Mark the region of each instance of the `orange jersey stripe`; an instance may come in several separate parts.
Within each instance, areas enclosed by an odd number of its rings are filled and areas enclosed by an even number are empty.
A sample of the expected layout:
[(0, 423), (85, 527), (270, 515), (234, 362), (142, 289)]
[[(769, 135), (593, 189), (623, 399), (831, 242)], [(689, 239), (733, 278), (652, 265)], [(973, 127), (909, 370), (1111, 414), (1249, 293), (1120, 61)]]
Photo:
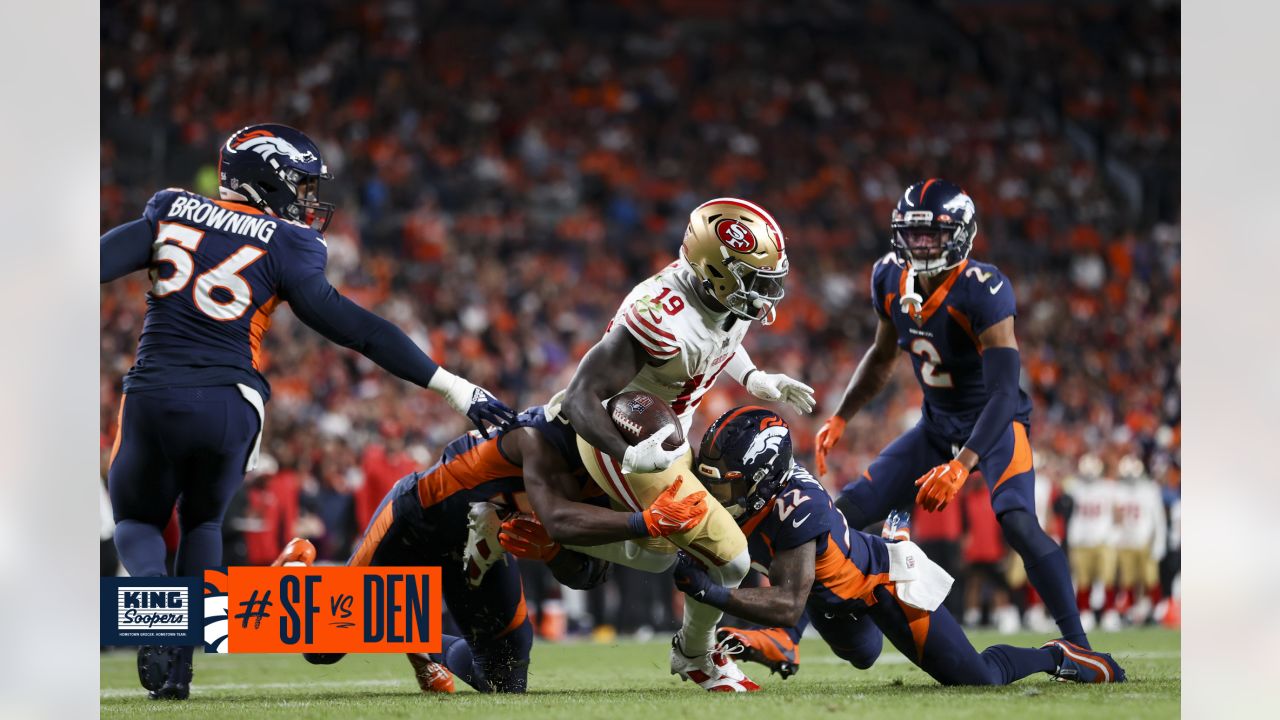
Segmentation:
[(369, 566), (373, 555), (380, 543), (387, 533), (393, 521), (393, 503), (388, 503), (373, 521), (348, 565), (353, 566)]
[(440, 464), (418, 480), (418, 495), (422, 507), (430, 507), (460, 491), (476, 487), (486, 482), (502, 478), (521, 475), (522, 470), (504, 457), (498, 449), (496, 437), (473, 447), (445, 463)]
[(916, 649), (917, 655), (917, 662), (922, 661), (924, 649), (930, 626), (931, 614), (927, 611), (910, 606), (897, 597), (896, 590), (896, 584), (890, 583), (886, 587), (894, 597), (907, 619)]
[(817, 557), (815, 569), (815, 580), (838, 597), (846, 600), (867, 598), (873, 592), (874, 588), (888, 581), (888, 573), (880, 573), (868, 576), (863, 573), (852, 560), (845, 556), (833, 539), (828, 538), (825, 550)]
[(516, 610), (512, 619), (504, 629), (494, 637), (499, 638), (507, 635), (520, 627), (525, 621), (527, 617), (527, 610), (525, 598), (522, 587), (521, 593)]
[(1027, 435), (1025, 426), (1019, 422), (1012, 423), (1015, 440), (1014, 450), (1010, 462), (993, 487), (993, 491), (1009, 478), (1031, 470), (1033, 466), (1033, 456)]
[(983, 347), (978, 337), (974, 332), (970, 321), (966, 314), (952, 306), (948, 306), (947, 309), (950, 315), (960, 326), (970, 338), (979, 352), (983, 353)]
[(272, 314), (281, 301), (278, 296), (273, 295), (255, 312), (251, 319), (249, 335), (250, 339), (252, 366), (260, 372), (263, 370), (261, 345), (264, 337), (272, 322)]
[[(952, 287), (963, 272), (969, 259), (965, 259), (957, 267), (952, 270), (942, 285), (935, 290), (921, 308), (919, 324), (927, 322), (942, 304)], [(908, 269), (904, 268), (900, 275), (899, 289), (900, 293), (905, 294)]]
[(113, 463), (121, 445), (123, 430), (123, 414), (125, 402), (127, 398), (127, 394), (122, 394), (117, 417), (117, 425), (115, 437), (113, 443), (109, 461), (109, 465)]

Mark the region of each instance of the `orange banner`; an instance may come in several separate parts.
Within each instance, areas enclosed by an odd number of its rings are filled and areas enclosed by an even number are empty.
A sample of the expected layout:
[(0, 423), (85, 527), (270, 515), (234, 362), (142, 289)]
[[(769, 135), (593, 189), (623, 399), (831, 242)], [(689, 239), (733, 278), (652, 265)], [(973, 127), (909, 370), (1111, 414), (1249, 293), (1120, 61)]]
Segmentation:
[(225, 583), (227, 634), (225, 651), (236, 653), (287, 653), (310, 652), (337, 653), (435, 652), (441, 649), (442, 603), (439, 567), (230, 567), (220, 587)]

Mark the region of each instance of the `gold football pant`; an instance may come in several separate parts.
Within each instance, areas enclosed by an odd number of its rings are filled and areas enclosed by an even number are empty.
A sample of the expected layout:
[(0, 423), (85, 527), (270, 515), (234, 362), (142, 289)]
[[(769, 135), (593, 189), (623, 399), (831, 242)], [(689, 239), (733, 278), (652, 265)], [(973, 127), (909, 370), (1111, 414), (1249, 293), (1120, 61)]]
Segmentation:
[(1070, 563), (1077, 588), (1089, 588), (1096, 581), (1101, 581), (1105, 587), (1113, 587), (1116, 580), (1116, 553), (1113, 547), (1102, 545), (1095, 546), (1070, 546)]
[[(692, 470), (692, 452), (688, 451), (662, 472), (624, 474), (619, 463), (578, 436), (577, 443), (582, 461), (593, 479), (610, 497), (616, 507), (640, 512), (648, 507), (661, 492), (682, 476), (683, 482), (677, 496), (681, 498), (705, 489)], [(734, 519), (720, 503), (708, 496), (708, 512), (702, 522), (689, 530), (663, 538), (651, 538), (635, 541), (639, 545), (658, 552), (675, 553), (678, 547), (684, 549), (710, 567), (723, 567), (738, 558), (747, 548), (747, 541)]]
[(1117, 550), (1117, 561), (1119, 572), (1119, 587), (1123, 589), (1135, 589), (1138, 585), (1149, 591), (1158, 582), (1158, 570), (1157, 565), (1147, 548), (1126, 548)]

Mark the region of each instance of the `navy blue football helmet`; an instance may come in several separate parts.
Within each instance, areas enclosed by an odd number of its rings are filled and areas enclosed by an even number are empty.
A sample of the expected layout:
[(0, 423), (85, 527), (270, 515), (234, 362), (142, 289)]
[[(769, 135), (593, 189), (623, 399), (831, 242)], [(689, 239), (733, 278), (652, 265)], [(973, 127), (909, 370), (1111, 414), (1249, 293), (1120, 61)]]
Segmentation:
[(977, 233), (977, 220), (975, 204), (968, 194), (956, 184), (936, 177), (909, 185), (893, 211), (891, 221), (891, 244), (900, 259), (910, 264), (918, 275), (930, 276), (957, 266), (968, 257)]
[(711, 495), (723, 504), (740, 523), (755, 515), (778, 493), (789, 477), (793, 462), (793, 447), (789, 426), (779, 415), (765, 408), (757, 406), (742, 406), (729, 411), (716, 420), (704, 434), (694, 472)]
[(220, 151), (220, 190), (222, 199), (241, 201), (290, 221), (301, 223), (323, 233), (331, 219), (335, 205), (319, 201), (319, 181), (333, 179), (321, 157), (318, 146), (305, 134), (291, 127), (278, 124), (258, 124), (246, 127), (232, 134)]

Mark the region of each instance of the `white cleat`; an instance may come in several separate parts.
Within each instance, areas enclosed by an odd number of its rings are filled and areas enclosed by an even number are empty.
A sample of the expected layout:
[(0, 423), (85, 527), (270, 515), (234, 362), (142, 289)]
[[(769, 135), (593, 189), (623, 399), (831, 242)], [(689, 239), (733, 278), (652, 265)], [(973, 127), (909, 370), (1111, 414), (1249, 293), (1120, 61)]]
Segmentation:
[(1104, 612), (1101, 618), (1100, 625), (1100, 629), (1105, 632), (1117, 632), (1123, 629), (1123, 623), (1119, 612), (1113, 609), (1109, 609)]
[(701, 656), (691, 657), (685, 655), (681, 646), (682, 636), (679, 632), (673, 637), (670, 657), (671, 673), (692, 681), (709, 692), (752, 692), (760, 690), (760, 686), (748, 678), (738, 667), (731, 656), (740, 652), (744, 649), (741, 643), (729, 636), (720, 642), (709, 652)]

